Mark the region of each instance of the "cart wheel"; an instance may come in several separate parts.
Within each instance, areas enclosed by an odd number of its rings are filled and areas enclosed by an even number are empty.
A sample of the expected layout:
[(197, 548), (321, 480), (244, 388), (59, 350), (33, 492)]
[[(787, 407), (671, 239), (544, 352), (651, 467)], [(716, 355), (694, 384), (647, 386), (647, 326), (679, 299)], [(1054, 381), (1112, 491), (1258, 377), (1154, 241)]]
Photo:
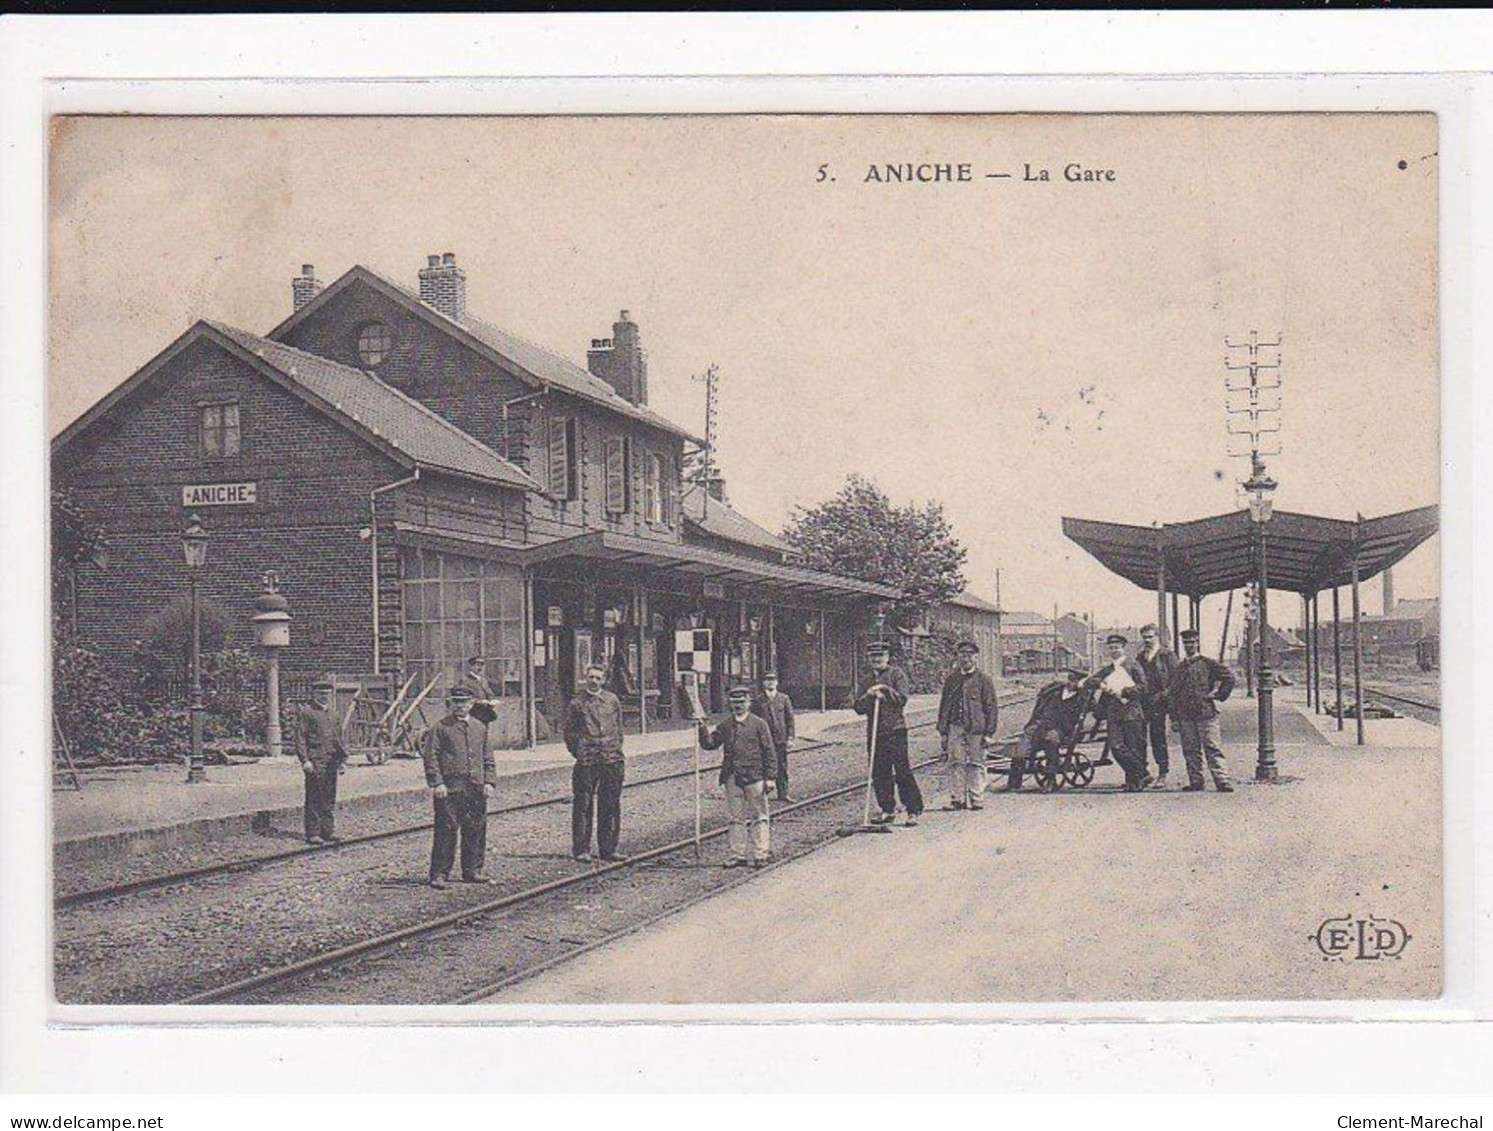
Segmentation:
[(1046, 793), (1054, 792), (1061, 787), (1063, 779), (1062, 775), (1051, 755), (1045, 754), (1033, 760), (1032, 769), (1033, 775), (1040, 791)]
[(1081, 752), (1075, 751), (1073, 757), (1070, 770), (1065, 776), (1068, 784), (1076, 788), (1083, 788), (1089, 785), (1093, 779), (1095, 770), (1093, 765), (1087, 757)]

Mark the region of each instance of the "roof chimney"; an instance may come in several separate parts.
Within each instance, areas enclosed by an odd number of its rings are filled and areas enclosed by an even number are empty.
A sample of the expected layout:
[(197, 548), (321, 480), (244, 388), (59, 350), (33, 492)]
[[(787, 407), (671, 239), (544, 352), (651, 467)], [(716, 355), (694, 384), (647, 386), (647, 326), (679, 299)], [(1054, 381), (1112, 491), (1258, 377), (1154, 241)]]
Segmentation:
[(292, 298), (294, 310), (299, 310), (313, 299), (322, 288), (322, 284), (315, 278), (315, 270), (313, 264), (302, 264), (301, 274), (292, 280)]
[(1392, 567), (1384, 570), (1382, 576), (1382, 589), (1383, 615), (1388, 616), (1393, 612), (1395, 605), (1394, 583)]
[(466, 275), (457, 265), (454, 252), (447, 252), (442, 255), (428, 255), (427, 266), (419, 271), (419, 294), (422, 302), (455, 321), (460, 321), (465, 317), (466, 303)]
[(646, 356), (641, 346), (638, 325), (631, 320), (627, 310), (621, 310), (619, 319), (613, 326), (613, 336), (609, 339), (593, 339), (587, 357), (587, 368), (594, 375), (606, 381), (621, 396), (635, 405), (647, 405), (647, 369)]

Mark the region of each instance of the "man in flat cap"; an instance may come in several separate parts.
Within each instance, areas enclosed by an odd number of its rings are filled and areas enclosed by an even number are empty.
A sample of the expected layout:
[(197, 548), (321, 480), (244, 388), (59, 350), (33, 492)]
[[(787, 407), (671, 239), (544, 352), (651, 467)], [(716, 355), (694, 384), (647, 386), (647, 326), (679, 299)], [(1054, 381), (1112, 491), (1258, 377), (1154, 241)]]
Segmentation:
[(586, 669), (584, 686), (568, 705), (563, 724), (564, 741), (575, 762), (572, 774), (572, 856), (579, 861), (589, 861), (594, 817), (596, 844), (601, 858), (609, 863), (627, 859), (616, 851), (620, 835), (621, 803), (625, 771), (621, 704), (617, 696), (605, 687), (606, 668), (594, 664)]
[(1181, 633), (1184, 656), (1167, 689), (1167, 701), (1179, 731), (1189, 782), (1184, 791), (1196, 792), (1204, 789), (1202, 766), (1204, 754), (1217, 791), (1232, 792), (1222, 748), (1217, 703), (1227, 699), (1234, 687), (1234, 677), (1226, 667), (1201, 654), (1197, 630), (1188, 629)]
[(936, 727), (949, 763), (950, 808), (954, 810), (980, 810), (987, 782), (986, 750), (994, 743), (998, 725), (998, 702), (993, 680), (977, 666), (978, 646), (971, 640), (961, 640), (957, 646), (958, 661), (943, 685)]
[(1146, 674), (1148, 689), (1141, 699), (1146, 723), (1145, 733), (1156, 768), (1156, 779), (1151, 788), (1165, 789), (1169, 778), (1169, 754), (1167, 746), (1167, 708), (1165, 692), (1179, 663), (1175, 654), (1161, 643), (1157, 626), (1148, 623), (1141, 630), (1141, 645), (1135, 657), (1136, 662)]
[(463, 683), (451, 688), (447, 697), (449, 713), (425, 734), (421, 750), (434, 808), (434, 832), (429, 871), (429, 885), (443, 890), (448, 884), (460, 841), (461, 876), (465, 883), (489, 883), (484, 871), (487, 799), (496, 791), (496, 768), (492, 753), (486, 747), (486, 726), (471, 715), (473, 691)]
[(789, 742), (795, 737), (794, 707), (789, 696), (779, 690), (778, 672), (770, 670), (762, 676), (762, 692), (752, 704), (752, 711), (766, 722), (772, 735), (776, 754), (776, 797), (781, 802), (790, 802), (787, 758)]
[(1085, 687), (1097, 694), (1095, 712), (1105, 718), (1111, 752), (1124, 773), (1126, 792), (1135, 792), (1146, 788), (1153, 780), (1145, 768), (1145, 718), (1143, 701), (1148, 685), (1144, 671), (1135, 661), (1126, 657), (1127, 638), (1121, 633), (1113, 633), (1105, 638), (1111, 661), (1085, 681)]
[(867, 655), (872, 670), (861, 682), (861, 687), (852, 704), (855, 712), (868, 718), (868, 744), (872, 738), (873, 723), (875, 747), (872, 753), (872, 786), (880, 812), (874, 823), (891, 824), (895, 819), (898, 796), (906, 813), (906, 825), (916, 826), (924, 808), (923, 798), (909, 762), (907, 728), (904, 712), (910, 693), (910, 682), (905, 672), (891, 663), (891, 646), (881, 640), (868, 645)]
[(338, 776), (348, 756), (339, 720), (332, 708), (334, 687), (331, 679), (319, 678), (313, 683), (311, 704), (301, 706), (296, 715), (295, 739), (297, 755), (304, 774), (304, 835), (308, 844), (339, 843), (334, 826), (334, 811), (337, 793)]
[(730, 823), (729, 840), (731, 859), (725, 867), (761, 867), (770, 860), (770, 831), (767, 787), (776, 774), (773, 736), (766, 721), (750, 711), (752, 692), (746, 684), (736, 684), (728, 692), (730, 715), (714, 728), (701, 719), (698, 725), (699, 743), (705, 750), (724, 749), (719, 780), (724, 789)]
[(1016, 752), (1012, 758), (1005, 791), (1019, 791), (1022, 787), (1024, 771), (1034, 753), (1040, 751), (1055, 753), (1070, 741), (1082, 723), (1090, 697), (1083, 684), (1088, 673), (1078, 668), (1068, 668), (1064, 679), (1048, 683), (1039, 692), (1028, 722), (1019, 736)]

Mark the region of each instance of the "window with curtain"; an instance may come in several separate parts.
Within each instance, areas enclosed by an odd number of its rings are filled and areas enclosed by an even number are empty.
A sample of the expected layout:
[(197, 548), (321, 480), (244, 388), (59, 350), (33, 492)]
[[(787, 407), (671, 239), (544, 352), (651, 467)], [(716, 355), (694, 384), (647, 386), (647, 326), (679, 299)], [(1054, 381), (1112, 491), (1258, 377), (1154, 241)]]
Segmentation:
[(605, 446), (605, 503), (607, 512), (616, 516), (631, 512), (631, 441), (624, 437), (608, 437)]
[(241, 450), (240, 413), (238, 402), (202, 405), (200, 427), (200, 453), (207, 458), (225, 458), (239, 455)]

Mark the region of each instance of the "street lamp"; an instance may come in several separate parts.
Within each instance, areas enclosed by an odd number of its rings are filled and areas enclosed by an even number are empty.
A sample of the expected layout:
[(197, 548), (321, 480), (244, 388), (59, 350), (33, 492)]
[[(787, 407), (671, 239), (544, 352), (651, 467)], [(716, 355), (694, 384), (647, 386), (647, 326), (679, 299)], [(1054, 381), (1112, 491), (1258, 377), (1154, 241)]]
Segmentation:
[(203, 752), (203, 712), (205, 708), (201, 680), (199, 582), (200, 574), (206, 562), (209, 537), (194, 513), (182, 535), (182, 545), (190, 580), (192, 635), (191, 642), (191, 683), (189, 713), (190, 723), (190, 748), (187, 783), (198, 783), (207, 781)]
[(1270, 646), (1267, 638), (1268, 626), (1267, 600), (1268, 584), (1266, 538), (1266, 527), (1272, 516), (1272, 497), (1278, 483), (1268, 476), (1263, 462), (1257, 454), (1253, 458), (1252, 475), (1243, 485), (1248, 497), (1249, 514), (1255, 529), (1257, 602), (1256, 607), (1259, 643), (1257, 657), (1258, 752), (1255, 778), (1259, 781), (1276, 781), (1278, 776), (1273, 735), (1273, 691), (1274, 681)]

